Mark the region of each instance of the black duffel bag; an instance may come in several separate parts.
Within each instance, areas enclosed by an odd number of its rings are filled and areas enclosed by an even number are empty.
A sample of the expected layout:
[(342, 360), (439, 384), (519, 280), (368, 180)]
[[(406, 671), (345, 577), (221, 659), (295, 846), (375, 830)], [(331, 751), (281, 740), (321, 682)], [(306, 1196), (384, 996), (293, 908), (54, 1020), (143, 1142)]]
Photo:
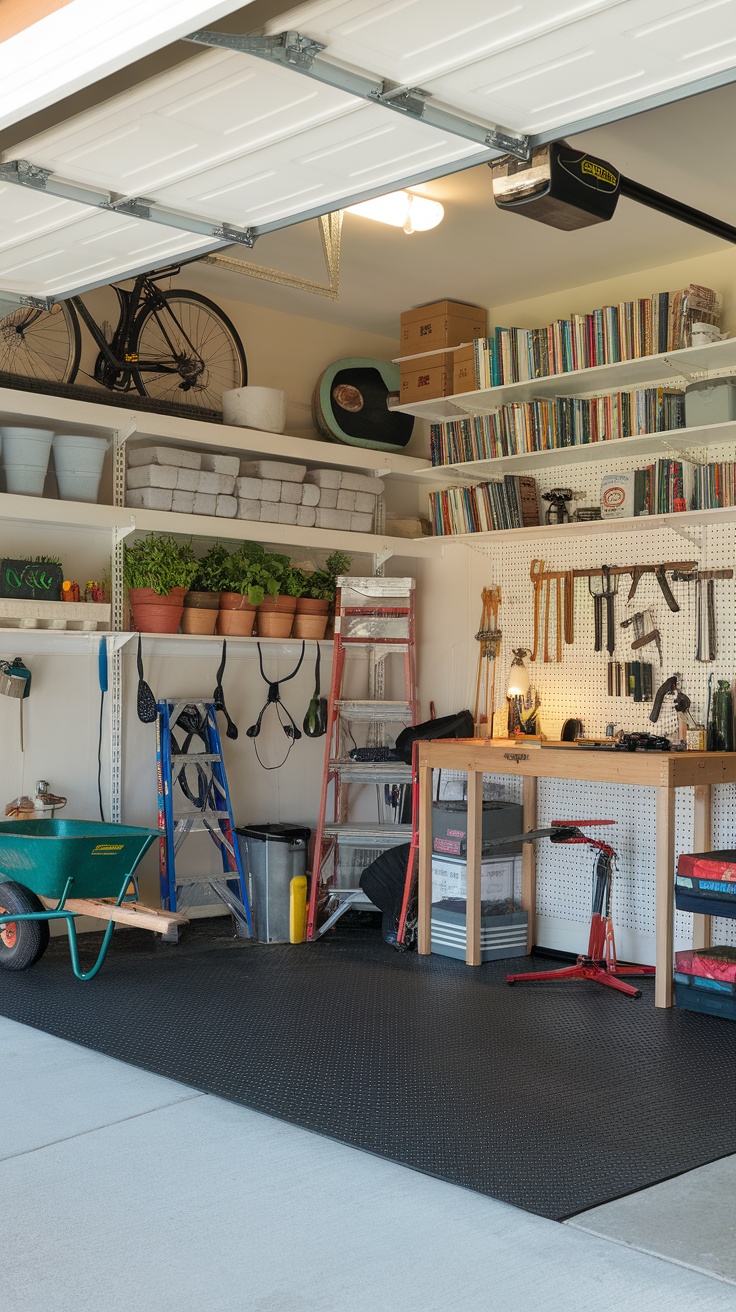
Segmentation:
[(438, 739), (474, 738), (474, 723), (472, 714), (468, 709), (454, 714), (427, 721), (403, 730), (396, 739), (395, 749), (400, 759), (410, 765), (412, 757), (412, 746), (415, 741), (424, 741)]
[(382, 935), (386, 943), (395, 944), (404, 891), (407, 867), (410, 851), (410, 843), (389, 847), (362, 871), (359, 882), (361, 888), (373, 904), (383, 912)]

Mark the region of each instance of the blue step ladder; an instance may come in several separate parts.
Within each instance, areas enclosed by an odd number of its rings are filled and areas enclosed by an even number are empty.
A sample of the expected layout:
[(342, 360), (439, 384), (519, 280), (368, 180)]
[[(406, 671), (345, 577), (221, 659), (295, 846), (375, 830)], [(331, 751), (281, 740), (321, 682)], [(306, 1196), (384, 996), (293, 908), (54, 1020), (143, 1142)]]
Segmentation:
[[(214, 700), (163, 699), (157, 703), (156, 742), (157, 755), (160, 889), (162, 908), (174, 911), (208, 904), (197, 900), (205, 889), (227, 907), (234, 919), (238, 937), (254, 937), (247, 889), (237, 840)], [(222, 879), (206, 873), (181, 877), (177, 874), (177, 857), (185, 841), (192, 832), (207, 832), (220, 851), (223, 874)], [(168, 941), (176, 941), (175, 929)]]

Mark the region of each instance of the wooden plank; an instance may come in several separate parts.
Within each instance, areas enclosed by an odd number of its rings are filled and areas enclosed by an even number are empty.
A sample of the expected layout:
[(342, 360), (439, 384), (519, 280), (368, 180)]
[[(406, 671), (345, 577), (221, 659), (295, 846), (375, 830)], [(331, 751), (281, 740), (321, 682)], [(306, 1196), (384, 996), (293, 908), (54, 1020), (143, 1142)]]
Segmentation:
[[(67, 899), (64, 909), (74, 913), (105, 921), (111, 921), (150, 930), (157, 933), (165, 934), (175, 926), (189, 923), (187, 916), (179, 913), (152, 908), (138, 903), (127, 903), (118, 907), (113, 901), (102, 899), (80, 899)], [(58, 903), (55, 899), (41, 898), (40, 900), (47, 909), (54, 909)]]
[(466, 965), (479, 966), (481, 962), (480, 936), (481, 902), (482, 811), (482, 794), (483, 774), (477, 771), (470, 771), (467, 777), (467, 845), (466, 868)]
[(655, 1006), (661, 1008), (672, 1006), (674, 934), (674, 863), (675, 841), (675, 794), (673, 788), (661, 787), (657, 789), (656, 802), (655, 900), (656, 952)]
[[(707, 852), (712, 850), (712, 789), (710, 784), (695, 786), (694, 796), (693, 851), (698, 852)], [(693, 948), (707, 948), (711, 946), (711, 916), (695, 914), (693, 918), (693, 931), (692, 940)]]
[(677, 787), (736, 782), (736, 753), (710, 753), (680, 752), (660, 753), (599, 751), (570, 748), (541, 747), (538, 742), (527, 742), (521, 738), (498, 745), (498, 739), (437, 740), (420, 744), (420, 763), (436, 768), (455, 769), (460, 771), (479, 770), (487, 773), (510, 774), (658, 787), (668, 784)]
[[(536, 936), (536, 844), (529, 842), (522, 845), (522, 905), (528, 916), (527, 943), (527, 954), (532, 951)], [(537, 796), (538, 790), (537, 777), (524, 777), (523, 784), (523, 828), (526, 833), (537, 828)]]
[(419, 862), (418, 885), (418, 953), (427, 956), (431, 951), (432, 860), (432, 770), (420, 764), (419, 773)]

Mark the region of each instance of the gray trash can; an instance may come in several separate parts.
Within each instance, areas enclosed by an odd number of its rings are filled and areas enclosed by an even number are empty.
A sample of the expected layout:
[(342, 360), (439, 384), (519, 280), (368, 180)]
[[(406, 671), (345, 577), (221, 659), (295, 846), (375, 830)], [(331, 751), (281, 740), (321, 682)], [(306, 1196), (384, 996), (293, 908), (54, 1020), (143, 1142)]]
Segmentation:
[(260, 942), (290, 942), (290, 882), (293, 877), (306, 874), (307, 853), (310, 834), (309, 828), (285, 824), (252, 825), (236, 828), (243, 866), (248, 888), (254, 925), (254, 938)]

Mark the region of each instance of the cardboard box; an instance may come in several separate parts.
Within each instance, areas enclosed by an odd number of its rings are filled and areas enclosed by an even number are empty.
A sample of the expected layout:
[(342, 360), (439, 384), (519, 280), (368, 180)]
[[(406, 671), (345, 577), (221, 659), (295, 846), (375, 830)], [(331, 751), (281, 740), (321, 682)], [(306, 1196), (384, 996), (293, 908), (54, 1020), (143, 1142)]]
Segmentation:
[(475, 338), (487, 336), (487, 313), (482, 307), (446, 300), (425, 305), (405, 312), (401, 314), (400, 351), (402, 355), (470, 342)]
[(453, 370), (452, 355), (428, 356), (424, 365), (419, 361), (413, 361), (409, 364), (400, 366), (400, 401), (402, 405), (449, 396), (453, 394)]
[(475, 347), (471, 344), (453, 353), (454, 362), (453, 379), (453, 393), (458, 394), (470, 391), (476, 390), (477, 386), (475, 371)]

